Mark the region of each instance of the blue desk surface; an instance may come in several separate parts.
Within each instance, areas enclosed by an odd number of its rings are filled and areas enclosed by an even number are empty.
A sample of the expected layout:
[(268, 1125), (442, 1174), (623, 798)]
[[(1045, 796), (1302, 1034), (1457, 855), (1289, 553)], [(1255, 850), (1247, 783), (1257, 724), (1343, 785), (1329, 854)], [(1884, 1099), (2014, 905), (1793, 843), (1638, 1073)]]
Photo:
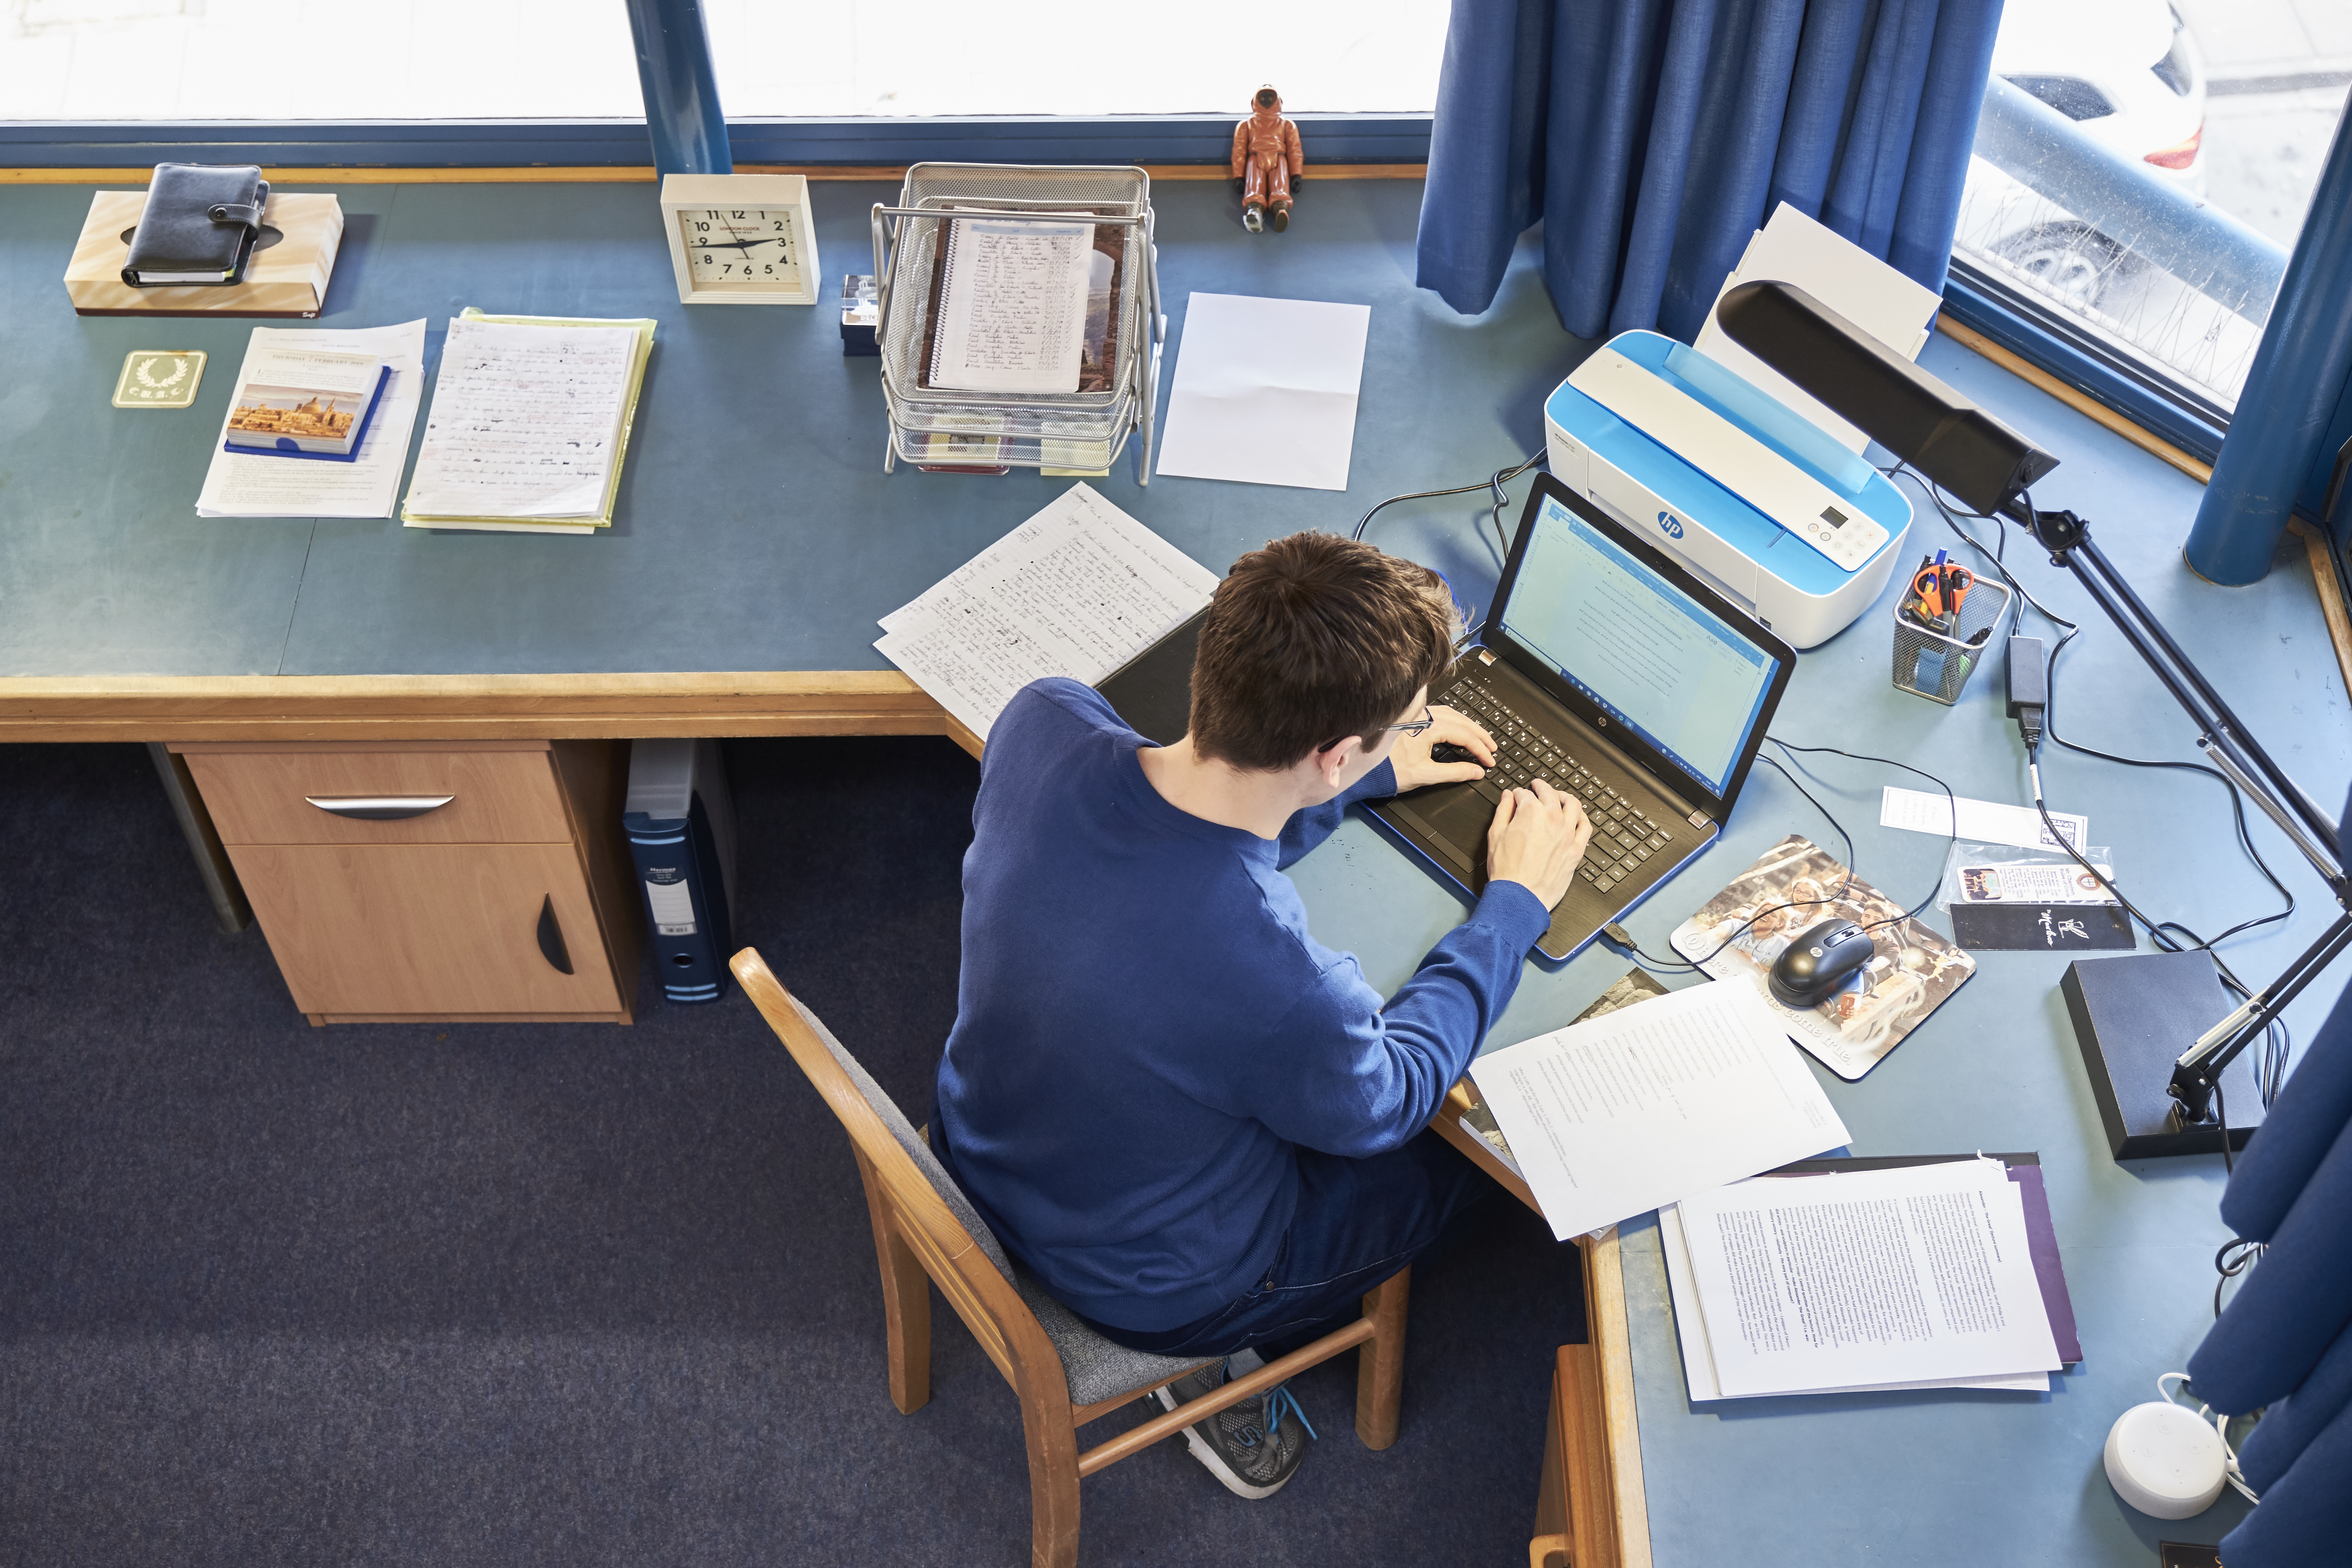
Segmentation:
[[(647, 186), (347, 186), (348, 236), (320, 325), (375, 325), (426, 316), (432, 353), (458, 309), (660, 318), (661, 326), (614, 530), (594, 540), (422, 533), (385, 521), (197, 520), (193, 505), (250, 322), (74, 318), (58, 280), (89, 200), (77, 187), (0, 188), (0, 675), (879, 669), (872, 624), (1043, 505), (1063, 481), (881, 473), (884, 426), (874, 360), (842, 358), (832, 309), (679, 307)], [(2220, 1160), (2112, 1163), (2056, 988), (2062, 958), (1992, 952), (1958, 994), (1860, 1084), (1820, 1075), (1863, 1153), (2040, 1150), (2087, 1358), (2049, 1394), (1917, 1394), (1687, 1405), (1652, 1218), (1622, 1227), (1650, 1535), (1656, 1563), (2147, 1563), (2155, 1539), (2214, 1540), (2238, 1518), (2238, 1503), (2166, 1527), (2126, 1510), (2104, 1482), (2098, 1449), (2114, 1417), (2185, 1361), (2210, 1318)], [(1586, 347), (1559, 331), (1524, 245), (1492, 312), (1465, 321), (1412, 286), (1416, 184), (1311, 183), (1289, 235), (1244, 237), (1220, 183), (1160, 186), (1161, 275), (1176, 342), (1192, 289), (1369, 302), (1373, 324), (1347, 495), (1171, 479), (1139, 488), (1128, 462), (1100, 489), (1209, 566), (1298, 527), (1347, 528), (1379, 496), (1473, 479), (1540, 445), (1540, 404)], [(2292, 549), (2263, 584), (2224, 591), (2195, 581), (2178, 556), (2200, 492), (2194, 482), (1940, 337), (1922, 362), (2063, 458), (2036, 499), (2083, 511), (2105, 548), (2317, 799), (2340, 799), (2352, 771), (2345, 699), (2309, 574)], [(1773, 731), (1789, 741), (1902, 757), (1988, 799), (2024, 799), (2023, 758), (1989, 667), (1955, 710), (1893, 692), (1885, 604), (1802, 660)], [(2143, 906), (2210, 931), (2275, 905), (2234, 847), (2219, 786), (2053, 753), (2045, 769), (2053, 805), (2084, 812)], [(1357, 820), (1296, 869), (1323, 940), (1358, 952), (1377, 984), (1399, 982), (1464, 905)], [(2055, 709), (2062, 733), (2130, 754), (2190, 757), (2190, 732), (2153, 680), (2031, 548), (2012, 550), (2030, 584), (2088, 629), (2064, 659)], [(1789, 830), (1835, 847), (1837, 835), (1777, 775), (1759, 768), (1719, 843), (1628, 922), (1654, 952), (1675, 921)], [(1810, 786), (1853, 834), (1857, 869), (1895, 896), (1916, 900), (1939, 870), (1943, 841), (1876, 826), (1879, 786), (1919, 782), (1872, 764), (1814, 758)], [(1475, 497), (1391, 509), (1370, 537), (1435, 565), (1482, 603), (1500, 565)], [(214, 355), (197, 406), (184, 414), (112, 410), (108, 396), (129, 350), (201, 347)], [(1494, 1044), (1564, 1024), (1625, 967), (1597, 948), (1561, 968), (1531, 967)], [(2292, 922), (2229, 943), (2229, 960), (2250, 978), (2271, 974), (2325, 920), (2318, 882), (2259, 818), (2253, 835), (2305, 908)], [(870, 267), (866, 209), (884, 187), (819, 185), (822, 256), (831, 275)], [(2306, 1034), (2337, 986), (2291, 1012)]]

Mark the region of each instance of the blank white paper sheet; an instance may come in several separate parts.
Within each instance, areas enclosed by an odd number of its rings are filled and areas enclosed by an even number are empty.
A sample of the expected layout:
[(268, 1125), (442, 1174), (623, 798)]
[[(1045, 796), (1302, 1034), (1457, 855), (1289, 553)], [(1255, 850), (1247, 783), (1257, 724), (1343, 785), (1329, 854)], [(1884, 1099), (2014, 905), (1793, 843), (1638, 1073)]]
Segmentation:
[(1369, 306), (1195, 292), (1189, 297), (1180, 351), (1161, 432), (1157, 474), (1336, 490), (1346, 489), (1370, 320)]

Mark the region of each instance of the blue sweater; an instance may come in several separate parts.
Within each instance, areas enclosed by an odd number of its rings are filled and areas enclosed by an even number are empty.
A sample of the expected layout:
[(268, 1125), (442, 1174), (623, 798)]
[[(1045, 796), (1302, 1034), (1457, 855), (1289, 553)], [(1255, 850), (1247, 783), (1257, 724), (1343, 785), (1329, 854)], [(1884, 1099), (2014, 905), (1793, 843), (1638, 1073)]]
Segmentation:
[(1549, 921), (1538, 900), (1518, 883), (1497, 882), (1385, 1005), (1351, 957), (1315, 942), (1293, 883), (1281, 872), (1336, 828), (1349, 802), (1395, 792), (1389, 763), (1331, 804), (1293, 816), (1278, 843), (1185, 814), (1156, 793), (1136, 757), (1145, 742), (1090, 688), (1060, 679), (1036, 682), (1016, 696), (992, 729), (965, 864), (960, 1009), (937, 1079), (938, 1130), (950, 1167), (1003, 1240), (1058, 1298), (1095, 1321), (1146, 1332), (1202, 1319), (1255, 1287), (1272, 1265), (1297, 1200), (1297, 1145), (1357, 1158), (1396, 1149), (1427, 1124), (1513, 993), (1525, 954)]

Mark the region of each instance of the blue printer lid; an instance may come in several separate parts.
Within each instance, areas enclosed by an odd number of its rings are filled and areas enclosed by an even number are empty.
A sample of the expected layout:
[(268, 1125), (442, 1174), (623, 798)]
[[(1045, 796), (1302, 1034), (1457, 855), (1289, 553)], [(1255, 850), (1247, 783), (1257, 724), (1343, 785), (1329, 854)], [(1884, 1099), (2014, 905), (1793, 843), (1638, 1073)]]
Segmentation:
[[(1785, 581), (1808, 594), (1827, 595), (1844, 585), (1853, 575), (1806, 545), (1713, 475), (1703, 472), (1564, 381), (1547, 402), (1546, 415), (1601, 457)], [(1804, 418), (1699, 353), (1654, 331), (1633, 331), (1619, 334), (1605, 345), (1675, 386), (1838, 492), (1886, 530), (1891, 549), (1908, 527), (1912, 510), (1899, 490), (1874, 468), (1823, 434)]]

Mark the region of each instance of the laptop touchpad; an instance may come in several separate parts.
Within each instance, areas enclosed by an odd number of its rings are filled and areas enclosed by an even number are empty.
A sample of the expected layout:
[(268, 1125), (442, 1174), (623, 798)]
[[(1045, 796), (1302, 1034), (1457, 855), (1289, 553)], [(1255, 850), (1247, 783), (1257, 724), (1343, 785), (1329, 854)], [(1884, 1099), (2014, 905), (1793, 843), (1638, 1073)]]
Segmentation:
[(1496, 807), (1474, 784), (1464, 784), (1436, 787), (1400, 798), (1395, 805), (1423, 823), (1431, 835), (1454, 852), (1458, 868), (1467, 868), (1475, 878), (1483, 878), (1487, 833)]

